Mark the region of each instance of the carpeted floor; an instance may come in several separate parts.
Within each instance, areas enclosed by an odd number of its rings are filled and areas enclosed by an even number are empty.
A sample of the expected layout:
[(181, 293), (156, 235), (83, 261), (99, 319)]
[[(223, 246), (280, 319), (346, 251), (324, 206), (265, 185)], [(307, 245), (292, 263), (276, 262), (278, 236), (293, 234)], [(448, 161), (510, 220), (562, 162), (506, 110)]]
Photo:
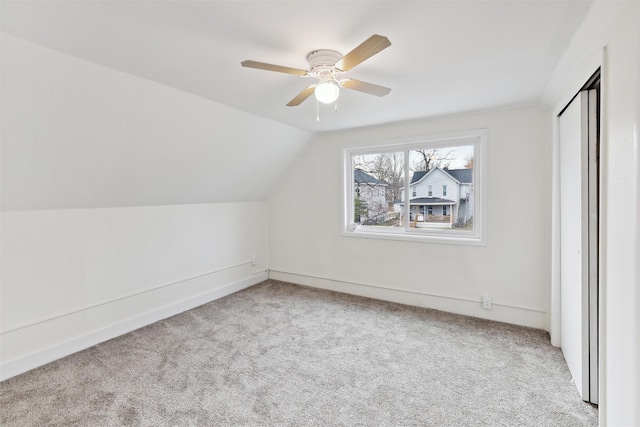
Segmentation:
[(548, 335), (542, 331), (314, 289), (269, 280), (248, 289), (133, 332), (0, 383), (0, 426), (82, 425), (87, 426), (137, 425), (154, 426), (276, 426), (597, 426), (597, 410), (580, 400), (560, 351), (549, 344)]

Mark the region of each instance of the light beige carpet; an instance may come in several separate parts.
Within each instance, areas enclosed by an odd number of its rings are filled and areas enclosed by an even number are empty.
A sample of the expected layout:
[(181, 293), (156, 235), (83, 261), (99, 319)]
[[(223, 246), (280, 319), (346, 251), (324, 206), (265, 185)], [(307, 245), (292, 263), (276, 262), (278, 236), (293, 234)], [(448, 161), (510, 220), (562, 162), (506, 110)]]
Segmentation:
[(0, 426), (87, 426), (139, 425), (152, 426), (272, 426), (597, 426), (597, 410), (580, 400), (560, 351), (550, 345), (547, 333), (531, 329), (303, 287), (268, 280), (256, 286), (138, 330), (0, 383)]

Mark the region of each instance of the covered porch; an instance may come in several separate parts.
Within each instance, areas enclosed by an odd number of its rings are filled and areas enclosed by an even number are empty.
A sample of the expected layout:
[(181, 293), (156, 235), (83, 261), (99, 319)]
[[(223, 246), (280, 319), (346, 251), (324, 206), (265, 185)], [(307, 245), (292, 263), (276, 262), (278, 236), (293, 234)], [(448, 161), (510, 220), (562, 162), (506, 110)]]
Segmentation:
[[(453, 228), (456, 206), (456, 202), (450, 200), (438, 198), (418, 198), (410, 200), (409, 207), (409, 228)], [(404, 203), (401, 203), (402, 212), (404, 213)], [(404, 215), (401, 215), (401, 222), (404, 218)]]

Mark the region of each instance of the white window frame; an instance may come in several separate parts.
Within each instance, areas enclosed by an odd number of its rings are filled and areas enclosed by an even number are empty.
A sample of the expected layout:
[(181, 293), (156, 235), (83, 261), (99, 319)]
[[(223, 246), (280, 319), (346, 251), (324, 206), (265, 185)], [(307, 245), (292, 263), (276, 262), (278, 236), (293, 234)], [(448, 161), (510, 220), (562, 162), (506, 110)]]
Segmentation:
[[(342, 146), (342, 206), (341, 235), (347, 237), (383, 239), (466, 245), (486, 246), (487, 202), (487, 128), (393, 140), (369, 141)], [(358, 225), (353, 223), (354, 207), (353, 203), (354, 197), (353, 170), (352, 159), (353, 155), (372, 154), (391, 152), (406, 152), (417, 149), (432, 148), (443, 148), (474, 145), (473, 187), (475, 200), (473, 216), (474, 226), (472, 231), (443, 229), (417, 229), (409, 228), (409, 209), (405, 209), (403, 222), (406, 227), (387, 227)], [(404, 200), (408, 202), (411, 198), (411, 186), (406, 177), (404, 188)], [(405, 156), (405, 177), (410, 176), (408, 152)]]

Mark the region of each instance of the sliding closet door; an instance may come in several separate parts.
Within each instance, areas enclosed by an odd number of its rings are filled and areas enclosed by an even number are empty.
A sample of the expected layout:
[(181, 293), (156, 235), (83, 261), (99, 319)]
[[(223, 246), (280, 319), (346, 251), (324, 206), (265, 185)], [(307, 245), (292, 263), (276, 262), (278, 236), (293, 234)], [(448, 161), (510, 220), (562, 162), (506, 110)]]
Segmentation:
[(597, 151), (597, 90), (581, 91), (559, 118), (560, 142), (560, 221), (561, 335), (561, 347), (575, 384), (583, 400), (597, 403), (598, 374), (597, 369), (597, 307), (598, 252)]

